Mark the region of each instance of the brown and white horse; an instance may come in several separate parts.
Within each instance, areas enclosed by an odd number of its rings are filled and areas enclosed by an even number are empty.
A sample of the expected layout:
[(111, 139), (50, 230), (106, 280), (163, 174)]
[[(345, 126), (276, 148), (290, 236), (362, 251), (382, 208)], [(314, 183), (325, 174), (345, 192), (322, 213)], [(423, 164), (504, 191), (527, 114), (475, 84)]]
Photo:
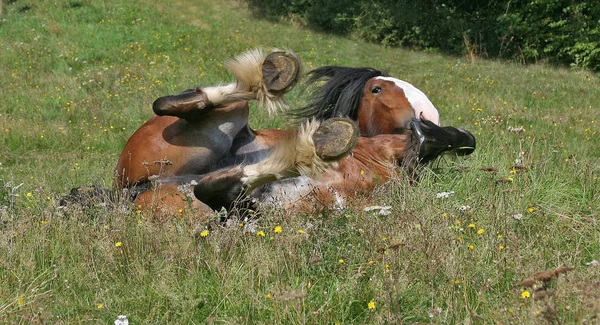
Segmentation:
[[(388, 179), (400, 164), (411, 165), (428, 162), (447, 150), (467, 155), (475, 149), (475, 139), (469, 132), (451, 127), (440, 127), (437, 110), (422, 92), (406, 82), (387, 76), (377, 70), (366, 68), (325, 67), (310, 72), (307, 84), (314, 84), (325, 79), (325, 83), (309, 106), (290, 112), (291, 116), (310, 119), (297, 130), (252, 130), (248, 124), (248, 100), (256, 99), (272, 112), (283, 106), (281, 96), (295, 84), (300, 74), (300, 62), (290, 53), (277, 52), (267, 55), (260, 51), (252, 51), (230, 61), (228, 65), (237, 81), (229, 85), (189, 90), (178, 95), (159, 98), (152, 106), (156, 114), (131, 136), (121, 155), (116, 169), (115, 184), (117, 188), (137, 189), (136, 203), (146, 207), (154, 206), (169, 214), (189, 206), (204, 211), (227, 208), (247, 197), (259, 202), (276, 202), (280, 205), (307, 208), (314, 204), (329, 206), (342, 204), (348, 195), (367, 190)], [(194, 187), (191, 197), (190, 184)]]

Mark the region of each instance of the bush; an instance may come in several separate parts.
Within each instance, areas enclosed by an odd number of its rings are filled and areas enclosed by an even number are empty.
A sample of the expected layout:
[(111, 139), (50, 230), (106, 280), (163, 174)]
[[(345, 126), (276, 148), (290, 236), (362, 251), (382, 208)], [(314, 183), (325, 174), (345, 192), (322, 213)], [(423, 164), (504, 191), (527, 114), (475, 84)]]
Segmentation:
[(271, 17), (299, 18), (310, 26), (329, 32), (341, 34), (353, 34), (363, 39), (389, 46), (403, 46), (433, 49), (453, 54), (475, 54), (481, 56), (507, 58), (524, 62), (543, 60), (600, 71), (600, 7), (591, 1), (563, 0), (536, 0), (532, 2), (511, 0), (489, 1), (430, 0), (426, 2), (403, 0), (332, 0), (247, 0), (251, 7), (261, 14)]

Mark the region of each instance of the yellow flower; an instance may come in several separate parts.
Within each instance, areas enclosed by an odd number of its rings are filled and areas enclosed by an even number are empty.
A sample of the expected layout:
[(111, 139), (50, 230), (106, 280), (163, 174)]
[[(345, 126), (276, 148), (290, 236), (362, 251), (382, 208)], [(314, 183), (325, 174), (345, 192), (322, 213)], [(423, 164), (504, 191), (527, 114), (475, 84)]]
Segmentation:
[(525, 299), (529, 298), (531, 294), (530, 293), (530, 292), (526, 290), (522, 292), (521, 295), (522, 298)]
[(203, 230), (200, 234), (201, 237), (207, 237), (209, 235), (209, 231), (207, 230)]
[(474, 228), (477, 226), (473, 223), (471, 223), (467, 226), (470, 228)]
[(122, 242), (119, 241), (115, 243), (116, 248), (117, 247), (121, 247), (122, 246)]
[(103, 308), (103, 304), (97, 304), (97, 309), (102, 309)]
[(342, 259), (339, 259), (338, 262), (339, 264), (343, 264), (346, 262)]
[(457, 280), (454, 281), (455, 286), (456, 285), (458, 285), (462, 282), (461, 281), (457, 279)]
[(31, 191), (30, 193), (29, 191), (27, 194), (26, 192), (26, 197), (31, 197), (32, 195)]
[(467, 247), (471, 250), (472, 250), (476, 247), (472, 244)]
[(300, 229), (299, 229), (296, 231), (300, 234), (303, 234), (304, 232), (304, 230)]
[(368, 262), (369, 267), (370, 266), (374, 266), (376, 264), (375, 261), (371, 260)]
[(265, 235), (264, 231), (258, 231), (256, 234), (256, 236), (263, 237), (265, 237)]
[(272, 297), (271, 293), (267, 293), (266, 296), (267, 299), (271, 299)]
[(498, 248), (498, 250), (503, 250), (504, 249), (504, 245), (499, 245)]
[(511, 169), (513, 170), (510, 170), (510, 174), (517, 174), (517, 171), (515, 169)]
[(22, 306), (24, 304), (24, 300), (25, 300), (24, 296), (19, 296), (17, 300), (18, 306)]
[(282, 232), (282, 228), (281, 226), (278, 226), (274, 227), (273, 231), (276, 233), (280, 233)]
[(375, 303), (374, 301), (370, 301), (368, 304), (368, 309), (375, 309)]
[(360, 172), (361, 175), (364, 175), (365, 173), (364, 169), (363, 171), (362, 169)]
[(486, 231), (485, 230), (481, 228), (477, 230), (477, 234), (481, 235), (482, 234)]
[(515, 180), (511, 177), (509, 177), (506, 179), (510, 182), (513, 182)]
[(530, 207), (530, 209), (529, 207), (527, 211), (530, 213), (532, 213), (536, 210), (535, 209), (534, 207)]

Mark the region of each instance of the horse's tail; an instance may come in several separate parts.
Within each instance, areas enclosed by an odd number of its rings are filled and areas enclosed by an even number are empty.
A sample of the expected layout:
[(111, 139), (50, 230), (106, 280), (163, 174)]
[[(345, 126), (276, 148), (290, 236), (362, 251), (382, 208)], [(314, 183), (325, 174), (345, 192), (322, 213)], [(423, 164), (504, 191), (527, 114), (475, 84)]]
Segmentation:
[(271, 51), (268, 55), (263, 49), (255, 49), (237, 56), (226, 62), (226, 68), (236, 77), (236, 82), (231, 84), (204, 88), (210, 102), (216, 105), (224, 104), (235, 101), (256, 99), (260, 107), (265, 108), (271, 115), (288, 107), (283, 100), (283, 95), (294, 87), (301, 75), (301, 65), (299, 60), (293, 53), (276, 50)]

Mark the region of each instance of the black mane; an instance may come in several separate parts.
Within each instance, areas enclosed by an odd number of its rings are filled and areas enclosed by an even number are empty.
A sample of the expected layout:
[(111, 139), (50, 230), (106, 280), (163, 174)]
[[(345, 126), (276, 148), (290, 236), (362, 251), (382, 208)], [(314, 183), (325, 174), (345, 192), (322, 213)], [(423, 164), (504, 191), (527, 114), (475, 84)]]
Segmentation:
[(362, 98), (362, 93), (366, 83), (369, 79), (379, 76), (385, 76), (386, 74), (372, 68), (357, 68), (334, 66), (325, 66), (311, 71), (307, 74), (308, 78), (304, 86), (304, 90), (322, 80), (326, 80), (326, 82), (312, 99), (309, 105), (289, 112), (290, 115), (297, 118), (310, 118), (314, 117), (320, 120), (324, 120), (333, 117), (348, 117), (354, 120), (358, 120), (358, 112)]

